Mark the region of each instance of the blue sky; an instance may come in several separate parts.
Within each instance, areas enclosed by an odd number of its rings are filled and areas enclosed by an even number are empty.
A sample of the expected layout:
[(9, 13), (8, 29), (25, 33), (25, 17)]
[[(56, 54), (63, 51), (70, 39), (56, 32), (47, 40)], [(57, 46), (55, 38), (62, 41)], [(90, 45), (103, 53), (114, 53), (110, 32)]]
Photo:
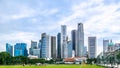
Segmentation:
[(17, 42), (24, 42), (28, 44), (28, 49), (30, 46), (30, 41), (32, 40), (39, 41), (41, 34), (41, 33), (45, 32), (50, 35), (57, 35), (58, 32), (60, 32), (61, 26), (62, 25), (67, 25), (67, 33), (70, 38), (70, 34), (71, 30), (76, 29), (77, 29), (77, 23), (81, 22), (84, 24), (85, 38), (85, 43), (86, 47), (88, 45), (87, 41), (88, 36), (96, 36), (97, 38), (97, 54), (101, 52), (102, 50), (102, 40), (105, 39), (114, 39), (112, 40), (116, 43), (120, 43), (120, 0), (0, 0), (0, 51), (5, 51), (5, 45), (7, 42), (13, 45)]

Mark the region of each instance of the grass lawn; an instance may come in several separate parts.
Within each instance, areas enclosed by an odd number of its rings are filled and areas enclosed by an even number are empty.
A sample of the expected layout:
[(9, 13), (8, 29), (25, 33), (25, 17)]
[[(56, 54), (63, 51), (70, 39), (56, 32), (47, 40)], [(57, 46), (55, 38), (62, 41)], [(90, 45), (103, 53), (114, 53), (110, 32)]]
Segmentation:
[(8, 65), (4, 66), (0, 66), (0, 68), (105, 68), (103, 67), (98, 66), (94, 65), (88, 65), (84, 64), (82, 65), (52, 65), (40, 66), (30, 65), (32, 66), (26, 65), (27, 66), (17, 65), (10, 65), (6, 66)]

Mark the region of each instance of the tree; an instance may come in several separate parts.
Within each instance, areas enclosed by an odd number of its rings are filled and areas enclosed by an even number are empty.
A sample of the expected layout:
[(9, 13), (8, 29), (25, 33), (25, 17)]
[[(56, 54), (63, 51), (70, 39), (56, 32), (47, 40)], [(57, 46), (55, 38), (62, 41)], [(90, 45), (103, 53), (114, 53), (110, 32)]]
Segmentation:
[(118, 60), (118, 64), (120, 64), (120, 51), (116, 56), (117, 60)]
[(12, 56), (7, 52), (1, 52), (0, 55), (0, 64), (11, 64), (12, 60)]
[(29, 58), (25, 56), (17, 56), (13, 58), (14, 65), (15, 64), (27, 64), (29, 60)]

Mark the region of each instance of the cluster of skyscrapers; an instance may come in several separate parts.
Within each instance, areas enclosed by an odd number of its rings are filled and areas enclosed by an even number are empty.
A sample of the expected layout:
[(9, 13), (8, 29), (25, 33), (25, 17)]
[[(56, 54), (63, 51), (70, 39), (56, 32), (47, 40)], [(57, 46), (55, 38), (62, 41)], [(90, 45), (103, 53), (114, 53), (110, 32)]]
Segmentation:
[[(38, 58), (53, 59), (59, 59), (73, 57), (86, 57), (87, 55), (88, 54), (89, 58), (95, 58), (96, 56), (96, 37), (88, 37), (88, 53), (87, 52), (87, 47), (85, 46), (84, 45), (84, 28), (82, 23), (78, 23), (77, 29), (71, 31), (71, 39), (68, 38), (67, 33), (67, 26), (65, 25), (61, 25), (61, 32), (58, 33), (57, 36), (51, 36), (46, 33), (42, 33), (41, 36), (41, 38), (37, 44), (37, 41), (31, 41), (31, 47), (29, 49), (29, 55), (37, 56)], [(27, 44), (23, 43), (16, 43), (16, 45), (14, 47), (14, 56), (23, 55), (23, 56), (27, 56), (27, 52), (26, 48)], [(8, 44), (6, 44), (6, 51), (10, 53), (12, 55), (13, 52), (11, 51), (9, 51), (13, 49), (13, 47)]]
[(24, 56), (28, 56), (27, 45), (26, 43), (16, 43), (14, 46), (14, 52), (13, 51), (13, 46), (7, 43), (6, 44), (6, 52), (8, 52), (12, 57), (14, 53), (14, 55), (15, 56), (20, 56), (20, 55)]

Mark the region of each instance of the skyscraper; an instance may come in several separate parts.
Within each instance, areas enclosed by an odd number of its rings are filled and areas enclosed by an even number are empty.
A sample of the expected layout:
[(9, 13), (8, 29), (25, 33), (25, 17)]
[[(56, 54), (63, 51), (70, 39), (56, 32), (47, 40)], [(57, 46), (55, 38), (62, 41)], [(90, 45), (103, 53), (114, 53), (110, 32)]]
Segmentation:
[(26, 49), (27, 45), (26, 43), (16, 43), (16, 45), (14, 47), (14, 56), (28, 56), (27, 47)]
[(35, 41), (31, 41), (31, 48), (36, 49), (37, 47), (37, 42)]
[(56, 37), (55, 36), (51, 36), (51, 56), (54, 60), (55, 59), (57, 58), (57, 54), (56, 45)]
[(73, 51), (72, 53), (73, 49), (72, 42), (70, 41), (67, 42), (68, 53), (68, 57), (72, 57), (72, 55)]
[(83, 53), (84, 49), (84, 35), (83, 24), (82, 23), (78, 23), (77, 38), (77, 52), (76, 56), (81, 56), (79, 57), (84, 56), (84, 51)]
[(103, 53), (107, 52), (109, 43), (109, 40), (103, 40)]
[(67, 58), (68, 53), (67, 46), (67, 30), (66, 25), (62, 25), (61, 28), (61, 58)]
[(38, 56), (39, 59), (40, 57), (40, 48), (36, 48), (38, 49), (33, 49), (33, 54), (34, 56)]
[(38, 47), (39, 48), (41, 49), (41, 42), (43, 41), (39, 40)]
[(88, 47), (84, 46), (84, 56), (87, 56), (87, 48)]
[(29, 50), (29, 54), (33, 55), (33, 49), (37, 49), (38, 47), (37, 46), (37, 42), (36, 41), (32, 41), (31, 39), (31, 48)]
[(6, 44), (6, 52), (8, 52), (12, 57), (13, 55), (13, 46), (7, 43)]
[(96, 58), (96, 37), (88, 37), (88, 54), (89, 58)]
[(72, 44), (72, 48), (74, 49), (71, 50), (74, 50), (76, 56), (77, 48), (77, 30), (72, 30), (71, 34), (71, 38), (72, 42), (71, 40)]
[(42, 36), (41, 41), (41, 58), (50, 59), (51, 59), (51, 43), (50, 36), (45, 33), (42, 33), (41, 38)]
[(61, 59), (61, 33), (58, 33), (57, 36), (57, 58)]

